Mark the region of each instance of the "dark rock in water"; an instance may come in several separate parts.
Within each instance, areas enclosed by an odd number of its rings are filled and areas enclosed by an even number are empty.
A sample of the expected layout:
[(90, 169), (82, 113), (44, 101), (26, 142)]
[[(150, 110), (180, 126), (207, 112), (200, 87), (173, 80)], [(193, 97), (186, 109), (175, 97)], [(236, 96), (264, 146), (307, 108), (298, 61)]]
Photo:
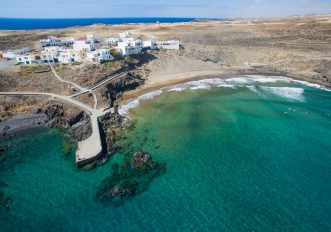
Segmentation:
[(0, 181), (0, 189), (3, 188), (8, 187), (8, 184), (4, 183), (5, 182)]
[(10, 206), (12, 201), (11, 198), (5, 196), (5, 193), (2, 191), (0, 191), (0, 211), (4, 210), (8, 211), (10, 210)]
[(132, 159), (133, 165), (136, 168), (143, 165), (148, 163), (151, 159), (151, 157), (148, 153), (144, 152), (138, 152), (134, 153), (134, 158)]
[(145, 152), (136, 152), (131, 159), (123, 161), (122, 165), (114, 164), (112, 168), (112, 175), (104, 179), (101, 184), (96, 194), (97, 199), (102, 202), (111, 202), (115, 206), (123, 204), (127, 200), (147, 190), (150, 185), (154, 179), (165, 173), (166, 169), (165, 163), (160, 163), (153, 161), (151, 155)]
[(0, 162), (4, 161), (5, 159), (5, 152), (6, 152), (5, 148), (1, 147), (0, 148)]

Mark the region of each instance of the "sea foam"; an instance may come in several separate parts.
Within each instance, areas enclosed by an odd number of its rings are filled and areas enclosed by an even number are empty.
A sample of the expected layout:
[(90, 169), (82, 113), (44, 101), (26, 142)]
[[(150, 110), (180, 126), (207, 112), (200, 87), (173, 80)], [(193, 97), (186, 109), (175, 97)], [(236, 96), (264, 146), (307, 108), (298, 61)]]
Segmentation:
[(304, 101), (304, 97), (303, 96), (304, 90), (303, 88), (285, 87), (259, 87), (263, 90), (268, 93), (269, 93), (280, 96), (291, 100)]
[(300, 101), (304, 101), (303, 92), (304, 94), (304, 88), (286, 87), (274, 87), (260, 86), (260, 85), (264, 83), (268, 84), (280, 82), (281, 83), (297, 83), (303, 85), (328, 91), (331, 91), (317, 84), (313, 84), (308, 82), (296, 80), (283, 76), (266, 76), (248, 75), (244, 75), (246, 76), (241, 76), (224, 79), (225, 78), (213, 78), (194, 81), (186, 82), (186, 83), (169, 86), (161, 89), (141, 96), (125, 105), (119, 107), (119, 113), (122, 115), (127, 115), (129, 109), (136, 107), (140, 101), (153, 98), (165, 92), (178, 92), (190, 89), (192, 90), (209, 89), (212, 87), (230, 88), (235, 89), (245, 87), (251, 91), (255, 93), (261, 97), (265, 97), (265, 94), (272, 94), (292, 100)]
[(136, 99), (124, 105), (120, 106), (118, 111), (120, 115), (127, 115), (129, 110), (133, 108), (138, 106), (140, 102), (141, 101), (154, 98), (154, 97), (159, 95), (163, 93), (163, 91), (162, 90), (159, 90), (155, 91), (142, 95)]

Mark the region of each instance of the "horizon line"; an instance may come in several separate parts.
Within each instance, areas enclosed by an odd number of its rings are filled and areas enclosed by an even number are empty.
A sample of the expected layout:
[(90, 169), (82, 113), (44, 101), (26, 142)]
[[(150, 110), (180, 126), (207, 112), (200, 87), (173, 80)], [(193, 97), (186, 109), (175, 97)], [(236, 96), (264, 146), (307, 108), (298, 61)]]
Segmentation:
[(201, 19), (216, 20), (237, 19), (257, 19), (278, 18), (294, 17), (315, 16), (331, 15), (331, 12), (327, 13), (314, 13), (300, 14), (296, 14), (285, 16), (273, 16), (267, 17), (263, 16), (247, 17), (223, 17), (225, 18), (217, 17), (167, 17), (169, 16), (142, 17), (136, 16), (138, 17), (76, 17), (78, 18), (72, 17), (62, 17), (56, 18), (58, 17), (46, 18), (42, 17), (38, 18), (26, 17), (1, 17), (0, 15), (0, 19), (14, 19), (35, 20), (44, 20), (42, 19), (51, 20), (58, 20), (85, 19)]

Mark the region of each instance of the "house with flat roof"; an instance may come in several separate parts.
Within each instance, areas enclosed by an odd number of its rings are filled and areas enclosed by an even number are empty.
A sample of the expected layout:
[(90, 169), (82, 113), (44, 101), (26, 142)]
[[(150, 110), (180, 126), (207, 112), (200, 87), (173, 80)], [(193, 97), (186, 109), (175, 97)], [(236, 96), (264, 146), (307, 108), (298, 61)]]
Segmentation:
[(103, 62), (111, 60), (114, 60), (114, 58), (111, 53), (110, 49), (109, 49), (101, 48), (103, 49), (98, 49), (94, 51), (88, 52), (87, 55), (87, 60), (93, 62)]
[(37, 53), (30, 53), (32, 54), (17, 55), (16, 57), (16, 61), (21, 64), (25, 64), (27, 65), (34, 64), (38, 64), (42, 63), (42, 61), (40, 55)]
[(74, 43), (74, 39), (72, 38), (62, 40), (57, 38), (56, 36), (51, 35), (46, 37), (48, 38), (44, 40), (40, 40), (41, 46), (41, 47), (58, 46), (72, 45)]
[(118, 42), (118, 46), (117, 47), (120, 52), (121, 52), (122, 56), (133, 55), (141, 53), (143, 44), (141, 40), (137, 40), (129, 39), (124, 42)]
[(41, 51), (41, 57), (42, 63), (54, 63), (58, 62), (58, 58), (60, 50), (60, 48), (56, 46), (51, 46), (53, 47), (46, 47), (45, 50)]
[(69, 63), (76, 62), (76, 55), (74, 50), (72, 49), (66, 49), (68, 50), (63, 50), (59, 52), (58, 61), (61, 63)]
[(76, 50), (81, 50), (92, 51), (96, 50), (97, 46), (95, 42), (92, 42), (83, 38), (80, 39), (75, 41), (73, 45), (73, 49)]
[(143, 49), (150, 49), (152, 50), (157, 49), (157, 43), (151, 40), (147, 40), (143, 41), (143, 46), (142, 44)]
[(24, 49), (10, 50), (4, 51), (2, 55), (4, 57), (2, 58), (15, 59), (17, 55), (18, 56), (26, 54), (34, 50), (31, 48), (22, 48)]
[(131, 33), (127, 31), (125, 32), (123, 32), (119, 34), (119, 38), (122, 39), (131, 37)]
[(120, 39), (115, 37), (110, 37), (106, 39), (106, 43), (109, 45), (117, 45), (118, 42), (120, 42)]
[(157, 42), (157, 47), (159, 48), (171, 50), (179, 50), (180, 46), (180, 44), (178, 40), (171, 40), (167, 41), (163, 41)]

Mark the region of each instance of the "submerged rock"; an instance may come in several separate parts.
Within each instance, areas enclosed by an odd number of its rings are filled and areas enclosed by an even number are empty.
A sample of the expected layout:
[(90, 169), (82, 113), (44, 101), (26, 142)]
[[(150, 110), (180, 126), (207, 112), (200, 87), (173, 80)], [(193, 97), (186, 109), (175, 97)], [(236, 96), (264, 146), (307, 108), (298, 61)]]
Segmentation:
[(10, 210), (10, 206), (12, 201), (11, 198), (7, 197), (3, 191), (0, 191), (0, 210), (4, 210), (8, 211)]
[(154, 161), (149, 153), (145, 152), (137, 152), (129, 159), (125, 159), (121, 165), (115, 163), (112, 168), (112, 175), (104, 179), (100, 185), (96, 195), (97, 200), (104, 202), (111, 202), (114, 206), (123, 204), (126, 200), (130, 199), (139, 194), (147, 190), (149, 186), (155, 178), (160, 176), (165, 173), (166, 169), (165, 163), (159, 163)]
[(0, 148), (0, 162), (1, 162), (5, 160), (5, 150), (6, 152), (5, 148), (1, 147)]

